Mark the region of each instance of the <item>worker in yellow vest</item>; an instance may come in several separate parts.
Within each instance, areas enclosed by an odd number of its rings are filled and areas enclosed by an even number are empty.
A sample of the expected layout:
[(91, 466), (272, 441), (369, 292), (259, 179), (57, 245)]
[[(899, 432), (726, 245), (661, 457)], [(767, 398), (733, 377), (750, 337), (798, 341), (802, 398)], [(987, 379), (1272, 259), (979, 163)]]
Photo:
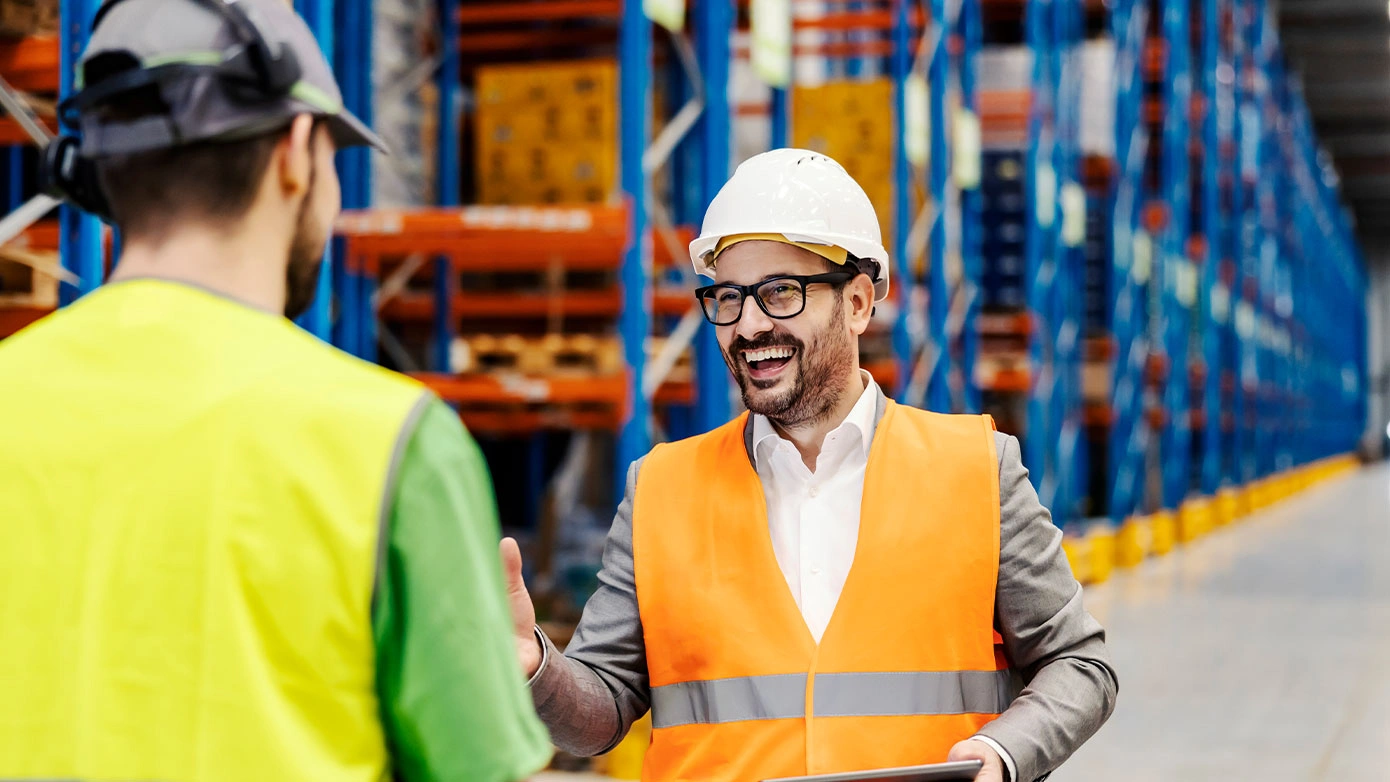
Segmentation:
[(749, 411), (713, 432), (656, 447), (633, 467), (605, 550), (599, 586), (563, 656), (535, 625), (515, 541), (503, 540), (519, 654), (541, 716), (559, 747), (582, 756), (606, 752), (650, 709), (653, 728), (642, 779), (738, 782), (959, 760), (980, 760), (984, 782), (1033, 782), (1050, 774), (1102, 725), (1112, 711), (1118, 687), (1100, 626), (1088, 613), (1061, 547), (1061, 535), (1027, 479), (1015, 438), (996, 433), (989, 417), (932, 414), (893, 402), (859, 366), (858, 342), (889, 285), (889, 260), (871, 202), (839, 163), (814, 152), (782, 148), (745, 161), (713, 201), (690, 252), (697, 271), (716, 281), (696, 294)]
[(498, 545), (500, 535), (492, 491), (480, 453), (452, 411), (415, 381), (343, 354), (291, 323), (313, 299), (326, 240), (340, 205), (334, 149), (381, 142), (344, 108), (337, 84), (309, 29), (284, 0), (109, 0), (98, 15), (80, 70), (84, 89), (63, 107), (81, 133), (50, 149), (54, 190), (115, 223), (125, 246), (110, 283), (0, 345), (0, 779), (236, 781), (518, 780), (545, 766), (553, 750), (517, 663)]

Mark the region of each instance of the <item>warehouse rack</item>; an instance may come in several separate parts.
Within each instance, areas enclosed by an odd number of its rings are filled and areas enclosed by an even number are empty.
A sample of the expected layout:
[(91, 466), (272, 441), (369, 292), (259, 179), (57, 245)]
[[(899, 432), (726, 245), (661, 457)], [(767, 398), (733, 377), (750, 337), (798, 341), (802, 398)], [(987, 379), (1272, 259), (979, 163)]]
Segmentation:
[[(991, 412), (1025, 444), (1025, 461), (1079, 563), (1104, 560), (1117, 524), (1120, 561), (1138, 561), (1333, 471), (1358, 437), (1366, 393), (1364, 267), (1329, 158), (1319, 149), (1298, 83), (1285, 69), (1270, 10), (1264, 0), (1114, 1), (933, 0), (841, 3), (790, 19), (793, 32), (822, 32), (814, 45), (796, 37), (790, 57), (823, 57), (834, 80), (891, 79), (896, 143), (883, 151), (891, 180), (895, 299), (880, 311), (893, 354), (871, 370), (900, 400), (938, 410)], [(693, 312), (684, 246), (731, 167), (730, 70), (744, 54), (728, 42), (745, 17), (744, 3), (691, 2), (682, 29), (658, 33), (638, 3), (604, 0), (462, 3), (440, 4), (436, 208), (405, 212), (371, 209), (367, 153), (344, 154), (339, 164), (346, 207), (316, 307), (300, 324), (358, 356), (395, 361), (400, 345), (378, 322), (430, 335), (419, 375), (480, 431), (529, 437), (548, 427), (616, 431), (614, 484), (652, 441), (707, 430), (730, 417), (730, 384), (710, 328)], [(510, 56), (520, 45), (536, 52), (612, 51), (618, 70), (620, 197), (604, 205), (466, 207), (462, 72)], [(538, 383), (449, 373), (460, 319), (550, 316), (556, 309), (615, 323), (623, 369), (582, 379), (561, 374)], [(1017, 308), (990, 308), (985, 246), (997, 247), (999, 226), (985, 221), (1001, 137), (1022, 166), (1028, 283)], [(370, 18), (360, 0), (304, 0), (299, 7), (335, 64), (349, 108), (371, 116)], [(18, 89), (69, 86), (94, 0), (65, 1), (62, 39), (0, 44), (0, 72)], [(543, 274), (558, 256), (574, 269), (613, 272), (620, 284), (586, 296), (524, 296), (459, 289), (458, 276), (501, 263)], [(1107, 156), (1079, 148), (1080, 52), (1101, 19), (1113, 47), (1113, 149)], [(64, 206), (59, 229), (41, 224), (28, 232), (32, 244), (57, 243), (76, 284), (62, 286), (63, 304), (98, 285), (105, 271), (103, 227)], [(990, 46), (1007, 38), (1033, 54), (1024, 90), (1002, 92), (981, 87), (979, 65)], [(769, 142), (781, 146), (795, 135), (796, 83), (768, 89)], [(10, 153), (11, 205), (27, 195), (20, 152)], [(17, 327), (43, 312), (0, 310), (0, 334)], [(694, 345), (691, 377), (670, 373), (686, 343)], [(559, 239), (537, 226), (551, 219), (582, 227)], [(998, 344), (1023, 345), (1029, 361), (1008, 365)], [(0, 142), (22, 140), (9, 122), (0, 124)], [(1022, 418), (1000, 407), (1011, 398), (1027, 404)], [(651, 335), (671, 335), (659, 352), (649, 349)], [(907, 142), (926, 125), (922, 154)]]

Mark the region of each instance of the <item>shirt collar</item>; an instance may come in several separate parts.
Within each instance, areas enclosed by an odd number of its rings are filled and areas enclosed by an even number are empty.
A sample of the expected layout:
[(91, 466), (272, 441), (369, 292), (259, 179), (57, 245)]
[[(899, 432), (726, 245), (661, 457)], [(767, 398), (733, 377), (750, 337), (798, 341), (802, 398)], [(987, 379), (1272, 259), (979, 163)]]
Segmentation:
[[(862, 447), (862, 453), (867, 457), (875, 432), (876, 403), (878, 395), (878, 387), (876, 382), (866, 370), (860, 370), (866, 386), (856, 403), (844, 420), (832, 433), (852, 428), (858, 433)], [(759, 414), (753, 414), (753, 435), (755, 468), (763, 467), (770, 454), (779, 442), (784, 440), (766, 416)]]

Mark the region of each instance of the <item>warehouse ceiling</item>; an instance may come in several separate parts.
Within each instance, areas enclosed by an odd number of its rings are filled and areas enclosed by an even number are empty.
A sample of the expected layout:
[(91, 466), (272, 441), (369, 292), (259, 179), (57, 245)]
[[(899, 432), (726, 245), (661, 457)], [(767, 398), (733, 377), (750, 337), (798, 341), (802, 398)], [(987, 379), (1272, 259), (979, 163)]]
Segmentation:
[(1302, 74), (1306, 97), (1320, 140), (1333, 157), (1342, 180), (1343, 196), (1356, 215), (1358, 232), (1364, 244), (1382, 246), (1390, 235), (1390, 4), (1385, 0), (1276, 0), (1281, 36), (1290, 67)]

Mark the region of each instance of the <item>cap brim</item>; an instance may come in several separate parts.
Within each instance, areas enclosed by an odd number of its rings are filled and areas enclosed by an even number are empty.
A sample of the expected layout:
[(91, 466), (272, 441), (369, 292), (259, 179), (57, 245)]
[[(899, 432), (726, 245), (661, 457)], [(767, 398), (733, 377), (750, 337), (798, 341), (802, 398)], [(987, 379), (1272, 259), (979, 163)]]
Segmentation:
[(351, 147), (370, 146), (383, 154), (390, 155), (390, 150), (384, 141), (348, 110), (344, 109), (335, 114), (326, 117), (330, 134), (337, 148), (342, 149)]

